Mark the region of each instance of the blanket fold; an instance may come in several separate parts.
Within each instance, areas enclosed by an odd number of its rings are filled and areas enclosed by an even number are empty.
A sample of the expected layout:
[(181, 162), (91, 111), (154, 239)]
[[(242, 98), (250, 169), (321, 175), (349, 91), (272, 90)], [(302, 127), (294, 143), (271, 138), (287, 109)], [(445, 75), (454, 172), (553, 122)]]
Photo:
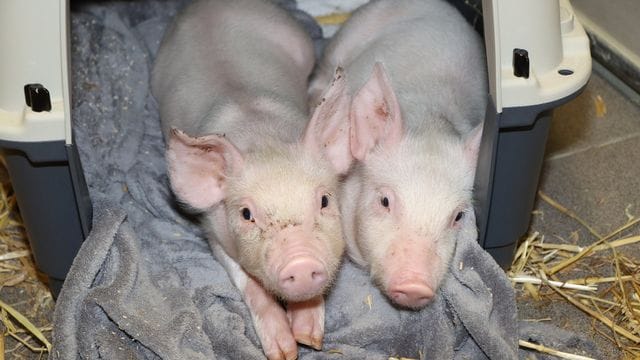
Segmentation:
[[(64, 283), (64, 295), (58, 299), (54, 319), (56, 330), (54, 338), (55, 347), (51, 359), (91, 358), (155, 358), (176, 359), (180, 358), (199, 359), (211, 359), (213, 354), (208, 339), (200, 330), (202, 319), (193, 303), (180, 288), (158, 288), (150, 279), (139, 249), (139, 244), (123, 210), (106, 210), (98, 212), (94, 225), (94, 229), (82, 247), (70, 271), (73, 275)], [(70, 333), (76, 336), (62, 336)]]
[[(80, 250), (61, 292), (56, 306), (53, 359), (93, 358), (124, 359), (134, 358), (191, 359), (260, 359), (264, 358), (247, 309), (238, 292), (231, 284), (222, 268), (211, 269), (211, 276), (219, 280), (194, 289), (188, 283), (156, 282), (150, 264), (163, 261), (147, 257), (142, 240), (134, 233), (131, 221), (123, 210), (114, 210), (108, 208), (97, 208), (93, 231)], [(335, 286), (327, 298), (326, 330), (324, 351), (319, 352), (301, 346), (300, 359), (386, 359), (390, 356), (418, 358), (509, 359), (516, 357), (516, 337), (515, 304), (512, 290), (501, 270), (472, 238), (464, 238), (457, 246), (451, 273), (445, 280), (441, 291), (427, 308), (418, 312), (396, 308), (371, 282), (367, 273), (348, 261), (344, 262)], [(169, 265), (167, 272), (176, 269)]]

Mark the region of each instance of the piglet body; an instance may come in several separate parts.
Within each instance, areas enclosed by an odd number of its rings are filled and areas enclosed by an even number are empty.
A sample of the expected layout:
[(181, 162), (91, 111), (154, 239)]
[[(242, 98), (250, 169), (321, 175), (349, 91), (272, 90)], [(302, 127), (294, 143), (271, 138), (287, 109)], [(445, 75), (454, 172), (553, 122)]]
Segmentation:
[[(163, 129), (167, 143), (166, 159), (171, 187), (179, 202), (200, 213), (214, 253), (241, 292), (254, 320), (254, 325), (268, 359), (291, 359), (297, 356), (297, 341), (317, 348), (321, 347), (324, 328), (324, 294), (335, 276), (344, 248), (337, 201), (338, 175), (346, 171), (351, 161), (347, 116), (349, 103), (347, 99), (344, 78), (338, 75), (328, 86), (324, 99), (308, 122), (307, 112), (307, 79), (314, 64), (314, 53), (310, 38), (288, 14), (270, 2), (258, 0), (199, 0), (188, 6), (177, 18), (163, 39), (152, 73), (152, 92), (159, 104)], [(278, 298), (288, 303), (286, 312), (278, 303)]]
[(394, 302), (404, 307), (421, 308), (433, 298), (448, 268), (458, 238), (463, 232), (476, 232), (472, 204), (472, 188), (486, 102), (486, 78), (483, 47), (480, 38), (453, 7), (441, 0), (382, 0), (371, 2), (358, 9), (326, 47), (323, 59), (310, 88), (311, 98), (319, 98), (321, 89), (330, 81), (333, 68), (343, 67), (353, 99), (350, 112), (351, 130), (350, 150), (358, 162), (344, 185), (341, 198), (343, 221), (348, 253), (354, 261), (369, 268), (374, 279)]

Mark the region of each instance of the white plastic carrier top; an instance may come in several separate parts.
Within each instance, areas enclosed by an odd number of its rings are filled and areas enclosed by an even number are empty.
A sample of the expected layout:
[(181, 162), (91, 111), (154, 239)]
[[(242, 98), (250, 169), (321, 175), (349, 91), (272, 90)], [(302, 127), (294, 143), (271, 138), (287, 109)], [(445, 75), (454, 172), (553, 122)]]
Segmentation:
[[(65, 140), (67, 144), (71, 144), (71, 130), (68, 67), (68, 0), (1, 0), (0, 5), (0, 76), (0, 139), (9, 141), (28, 142), (55, 141)], [(34, 112), (25, 102), (24, 85), (37, 83), (44, 86), (50, 93), (51, 111)]]
[[(591, 73), (591, 60), (588, 38), (582, 26), (576, 18), (568, 0), (484, 0), (483, 4), (484, 26), (490, 87), (490, 93), (499, 114), (504, 108), (528, 106), (552, 102), (573, 94), (585, 85)], [(528, 76), (518, 76), (514, 70), (514, 49), (521, 49), (526, 51), (529, 63)]]
[[(499, 114), (503, 108), (526, 106), (548, 103), (571, 95), (585, 85), (591, 72), (591, 62), (588, 39), (580, 23), (576, 20), (569, 0), (484, 0), (483, 6), (487, 59), (491, 96)], [(68, 0), (1, 0), (0, 5), (0, 48), (2, 55), (0, 68), (0, 140), (31, 142), (64, 140), (71, 145), (71, 129), (68, 60)], [(24, 84), (40, 83), (49, 91), (51, 102), (51, 111), (35, 112), (25, 104)], [(524, 49), (528, 58), (528, 77), (514, 75), (514, 49)]]

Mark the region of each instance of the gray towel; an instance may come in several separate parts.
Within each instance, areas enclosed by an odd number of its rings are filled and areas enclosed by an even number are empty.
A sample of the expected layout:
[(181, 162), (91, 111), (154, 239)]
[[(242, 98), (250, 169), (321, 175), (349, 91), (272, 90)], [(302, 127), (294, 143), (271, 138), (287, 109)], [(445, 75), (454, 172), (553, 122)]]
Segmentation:
[[(182, 243), (182, 256), (174, 257), (167, 253), (161, 258), (153, 257), (133, 229), (133, 222), (124, 211), (97, 208), (93, 231), (80, 250), (61, 292), (56, 306), (53, 359), (94, 358), (121, 359), (128, 358), (199, 359), (223, 358), (234, 359), (262, 359), (263, 355), (246, 306), (221, 267), (217, 265), (205, 247)], [(419, 312), (396, 309), (371, 282), (367, 274), (348, 261), (344, 263), (335, 285), (327, 299), (326, 329), (324, 352), (302, 349), (300, 359), (386, 359), (390, 356), (438, 359), (511, 359), (516, 357), (516, 314), (513, 293), (504, 273), (473, 239), (463, 239), (457, 245), (451, 272), (445, 280), (441, 292), (427, 308)], [(163, 264), (154, 270), (153, 264)]]
[[(164, 147), (156, 104), (149, 92), (149, 69), (165, 27), (186, 1), (163, 1), (143, 0), (134, 2), (108, 1), (74, 3), (72, 8), (71, 41), (74, 130), (91, 196), (95, 205), (93, 230), (77, 256), (59, 296), (55, 310), (52, 359), (260, 359), (264, 358), (246, 306), (224, 270), (215, 260), (195, 220), (180, 212), (169, 189), (163, 155)], [(504, 273), (473, 239), (463, 239), (457, 246), (450, 273), (432, 304), (420, 312), (397, 309), (373, 285), (365, 272), (346, 260), (326, 303), (326, 334), (322, 352), (300, 347), (300, 359), (386, 359), (391, 356), (433, 359), (509, 359), (517, 357), (517, 333), (516, 308), (513, 291)], [(282, 5), (294, 13), (319, 43), (322, 32), (312, 18), (295, 8), (295, 1), (282, 0)]]

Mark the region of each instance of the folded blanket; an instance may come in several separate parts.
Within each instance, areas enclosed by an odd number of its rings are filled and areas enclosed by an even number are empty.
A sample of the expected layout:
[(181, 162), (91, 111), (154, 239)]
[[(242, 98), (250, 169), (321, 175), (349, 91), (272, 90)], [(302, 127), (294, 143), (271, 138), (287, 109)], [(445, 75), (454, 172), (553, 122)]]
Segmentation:
[[(150, 256), (149, 246), (136, 235), (133, 222), (123, 210), (111, 210), (103, 208), (97, 211), (93, 230), (74, 262), (56, 305), (53, 359), (92, 358), (118, 359), (123, 358), (208, 359), (216, 357), (234, 359), (263, 359), (263, 355), (246, 306), (220, 266), (216, 264), (206, 248), (185, 242), (180, 256), (174, 257), (168, 252), (161, 258)], [(503, 272), (473, 239), (463, 239), (457, 246), (452, 269), (435, 301), (422, 311), (401, 310), (394, 307), (380, 291), (372, 285), (366, 273), (347, 261), (343, 265), (335, 286), (327, 298), (326, 333), (323, 352), (301, 349), (300, 359), (386, 359), (390, 356), (442, 359), (510, 359), (516, 356), (516, 313), (512, 290)], [(181, 238), (173, 238), (176, 245), (181, 243)], [(158, 240), (157, 248), (167, 247)]]
[[(263, 354), (246, 306), (222, 267), (214, 258), (195, 219), (180, 212), (169, 189), (163, 155), (164, 146), (156, 103), (149, 93), (149, 70), (164, 29), (187, 0), (165, 1), (143, 0), (134, 2), (83, 2), (72, 7), (71, 40), (74, 130), (91, 196), (95, 205), (93, 230), (77, 256), (59, 296), (55, 310), (52, 359), (264, 359)], [(509, 359), (517, 357), (517, 333), (516, 308), (513, 290), (504, 273), (474, 239), (462, 239), (456, 249), (450, 272), (434, 302), (420, 312), (395, 308), (371, 282), (366, 272), (346, 260), (326, 303), (326, 333), (322, 352), (300, 347), (300, 359), (387, 359), (392, 356), (426, 359)], [(320, 43), (322, 32), (312, 18), (295, 8), (295, 2), (283, 0), (282, 5), (294, 14)]]

